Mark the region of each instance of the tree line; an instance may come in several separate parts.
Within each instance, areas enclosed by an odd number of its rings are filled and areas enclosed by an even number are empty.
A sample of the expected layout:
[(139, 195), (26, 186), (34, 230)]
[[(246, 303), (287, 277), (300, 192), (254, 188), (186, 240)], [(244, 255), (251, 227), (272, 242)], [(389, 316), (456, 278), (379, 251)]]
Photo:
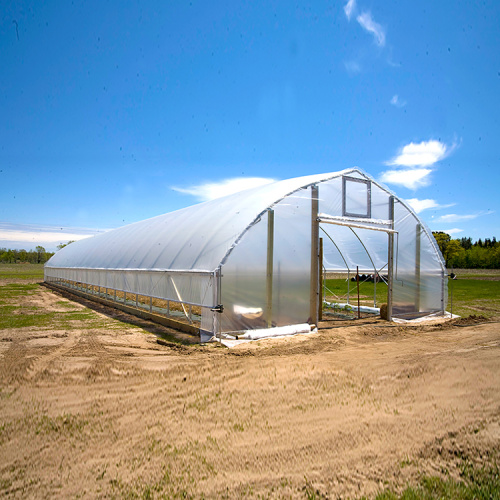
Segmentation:
[(495, 237), (492, 238), (480, 239), (475, 242), (469, 237), (463, 237), (459, 239), (452, 239), (450, 235), (444, 232), (433, 232), (433, 234), (446, 262), (446, 267), (451, 268), (478, 269), (500, 269), (500, 242), (497, 242)]
[(55, 252), (47, 252), (43, 246), (37, 246), (35, 250), (14, 249), (0, 248), (0, 263), (28, 263), (37, 264), (44, 263), (52, 257)]

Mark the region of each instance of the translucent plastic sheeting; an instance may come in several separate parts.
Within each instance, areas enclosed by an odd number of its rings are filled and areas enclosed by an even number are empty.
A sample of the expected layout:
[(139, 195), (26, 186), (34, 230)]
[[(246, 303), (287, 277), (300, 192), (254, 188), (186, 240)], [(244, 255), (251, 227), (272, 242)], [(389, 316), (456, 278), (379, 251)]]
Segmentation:
[(221, 319), (221, 331), (226, 332), (270, 326), (281, 326), (308, 321), (309, 314), (311, 241), (311, 188), (300, 191), (280, 202), (274, 208), (274, 227), (272, 261), (272, 298), (269, 309), (267, 268), (269, 211), (264, 215), (258, 224), (248, 231), (222, 268), (222, 278), (221, 289), (224, 312)]
[(396, 200), (394, 209), (395, 221), (395, 229), (399, 232), (395, 242), (395, 258), (393, 288), (393, 316), (400, 316), (417, 315), (422, 312), (445, 311), (447, 299), (447, 288), (445, 280), (445, 270), (440, 253), (436, 249), (432, 236), (423, 223), (400, 201)]
[[(201, 274), (157, 272), (151, 271), (122, 271), (45, 268), (45, 280), (56, 284), (60, 280), (67, 280), (131, 293), (158, 298), (163, 298), (205, 307), (213, 307), (213, 289), (214, 273)], [(189, 300), (196, 297), (198, 300)]]
[(387, 271), (388, 235), (383, 232), (361, 229), (352, 229), (348, 227), (325, 224), (321, 224), (322, 230), (328, 234), (326, 236), (321, 230), (320, 235), (323, 239), (323, 265), (326, 270), (335, 271), (348, 270), (355, 273), (357, 265), (364, 272), (374, 273), (374, 269)]

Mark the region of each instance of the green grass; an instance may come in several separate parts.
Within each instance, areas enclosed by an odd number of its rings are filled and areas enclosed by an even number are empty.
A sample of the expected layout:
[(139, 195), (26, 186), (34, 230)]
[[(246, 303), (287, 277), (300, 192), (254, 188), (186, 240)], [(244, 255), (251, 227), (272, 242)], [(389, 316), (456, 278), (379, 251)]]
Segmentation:
[[(453, 306), (453, 313), (465, 317), (471, 315), (480, 315), (486, 317), (498, 316), (500, 309), (500, 281), (475, 279), (470, 274), (464, 279), (448, 280), (448, 312)], [(350, 287), (350, 304), (355, 306), (357, 294), (356, 282), (347, 282), (343, 279), (327, 279), (324, 284), (331, 292), (339, 297), (339, 302), (345, 302), (348, 283)], [(373, 283), (360, 283), (361, 305), (373, 305), (373, 297), (374, 287)], [(387, 301), (387, 286), (383, 283), (377, 283), (376, 291), (377, 307)], [(329, 291), (324, 291), (325, 295), (331, 295)]]
[(479, 467), (475, 467), (467, 462), (462, 467), (460, 480), (449, 478), (444, 479), (437, 477), (424, 476), (416, 486), (408, 486), (401, 494), (397, 494), (390, 490), (387, 490), (377, 495), (375, 500), (473, 500), (477, 499), (500, 500), (500, 471), (496, 463)]
[(453, 307), (453, 313), (461, 316), (480, 315), (487, 317), (497, 316), (500, 311), (500, 281), (465, 279), (448, 280), (448, 305), (447, 310), (450, 311)]
[(0, 300), (15, 298), (22, 296), (28, 295), (39, 288), (39, 284), (27, 284), (11, 283), (11, 284), (0, 286)]
[(31, 279), (43, 281), (44, 275), (44, 264), (0, 264), (0, 279), (17, 279), (22, 280)]
[[(350, 303), (355, 305), (357, 298), (357, 286), (356, 282), (347, 281), (344, 279), (327, 279), (323, 281), (326, 288), (323, 292), (325, 297), (334, 295), (339, 298), (334, 301), (341, 302), (346, 302), (348, 286), (350, 291)], [(360, 301), (362, 305), (366, 305), (373, 306), (374, 290), (375, 288), (373, 283), (360, 283)], [(376, 283), (376, 303), (378, 308), (382, 304), (387, 302), (387, 285), (384, 283)]]
[[(21, 308), (17, 306), (7, 305), (9, 306), (0, 306), (0, 329), (11, 329), (29, 327), (43, 327), (50, 326), (64, 328), (75, 326), (73, 322), (90, 322), (83, 327), (90, 328), (100, 326), (102, 322), (101, 318), (96, 315), (90, 310), (79, 311), (57, 312), (44, 313), (38, 309), (28, 308)], [(77, 327), (81, 328), (81, 324)]]

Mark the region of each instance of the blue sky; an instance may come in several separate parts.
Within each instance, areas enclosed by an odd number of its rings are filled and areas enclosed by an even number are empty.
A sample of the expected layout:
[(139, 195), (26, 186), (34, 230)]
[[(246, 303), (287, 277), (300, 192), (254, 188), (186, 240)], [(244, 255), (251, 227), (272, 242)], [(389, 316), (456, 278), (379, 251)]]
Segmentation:
[(278, 179), (359, 167), (412, 204), (432, 230), (444, 230), (456, 237), (499, 237), (500, 95), (500, 2), (406, 1), (375, 2), (366, 0), (300, 2), (112, 1), (75, 1), (13, 1), (0, 4), (0, 247), (32, 248), (39, 243), (51, 250), (59, 243), (161, 214), (246, 187)]

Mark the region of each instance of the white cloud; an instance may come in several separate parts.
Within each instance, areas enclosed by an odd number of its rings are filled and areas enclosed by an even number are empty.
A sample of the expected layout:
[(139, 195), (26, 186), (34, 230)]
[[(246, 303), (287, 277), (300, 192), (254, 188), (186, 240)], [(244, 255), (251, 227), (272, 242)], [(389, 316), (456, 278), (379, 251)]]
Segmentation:
[(458, 234), (464, 231), (463, 229), (455, 228), (452, 229), (440, 230), (438, 230), (451, 235)]
[(411, 142), (403, 147), (398, 155), (387, 163), (389, 165), (396, 165), (408, 167), (414, 167), (419, 166), (423, 167), (432, 165), (446, 157), (454, 147), (449, 147), (445, 144), (436, 140), (430, 140), (419, 143)]
[(85, 228), (60, 228), (52, 226), (34, 225), (26, 225), (6, 223), (0, 223), (0, 247), (13, 248), (23, 248), (21, 247), (32, 248), (39, 245), (46, 247), (54, 248), (60, 243), (65, 243), (71, 240), (75, 241), (90, 237), (104, 231), (100, 230)]
[(442, 205), (438, 204), (435, 200), (429, 199), (424, 199), (420, 200), (416, 198), (415, 198), (405, 200), (412, 207), (414, 211), (418, 214), (425, 210), (434, 208), (435, 209), (447, 208), (456, 204), (452, 204)]
[(24, 242), (32, 243), (34, 244), (40, 241), (52, 243), (59, 243), (72, 240), (75, 241), (93, 236), (88, 234), (84, 235), (76, 233), (56, 232), (46, 232), (38, 231), (34, 232), (19, 230), (0, 230), (0, 240)]
[(344, 64), (345, 68), (350, 75), (354, 75), (360, 73), (361, 71), (361, 66), (355, 61), (346, 61), (348, 62), (344, 62)]
[(480, 214), (456, 215), (458, 214), (449, 214), (441, 216), (435, 221), (437, 222), (441, 222), (452, 223), (467, 220), (471, 220), (477, 218)]
[(494, 211), (488, 210), (490, 211), (481, 211), (477, 213), (473, 214), (457, 215), (459, 214), (449, 214), (438, 217), (435, 222), (442, 223), (451, 223), (475, 219), (481, 216), (494, 214)]
[(172, 189), (180, 193), (192, 195), (202, 201), (208, 201), (252, 188), (265, 185), (275, 181), (276, 179), (256, 177), (250, 177), (248, 178), (236, 178), (228, 179), (215, 183), (206, 183), (185, 188), (173, 187)]
[(393, 106), (400, 108), (404, 107), (407, 103), (407, 102), (399, 98), (399, 97), (396, 93), (392, 98), (390, 102)]
[(417, 169), (395, 170), (390, 170), (382, 173), (381, 177), (381, 181), (390, 184), (399, 185), (414, 190), (421, 187), (427, 186), (431, 183), (429, 177), (432, 172), (432, 169), (423, 169), (419, 168)]
[(345, 4), (344, 9), (344, 11), (347, 18), (349, 20), (351, 19), (354, 9), (355, 11), (356, 5), (356, 0), (350, 0)]
[(383, 27), (372, 19), (370, 12), (363, 12), (362, 14), (358, 15), (356, 19), (361, 26), (365, 30), (373, 35), (377, 44), (382, 47), (385, 45), (385, 33)]

